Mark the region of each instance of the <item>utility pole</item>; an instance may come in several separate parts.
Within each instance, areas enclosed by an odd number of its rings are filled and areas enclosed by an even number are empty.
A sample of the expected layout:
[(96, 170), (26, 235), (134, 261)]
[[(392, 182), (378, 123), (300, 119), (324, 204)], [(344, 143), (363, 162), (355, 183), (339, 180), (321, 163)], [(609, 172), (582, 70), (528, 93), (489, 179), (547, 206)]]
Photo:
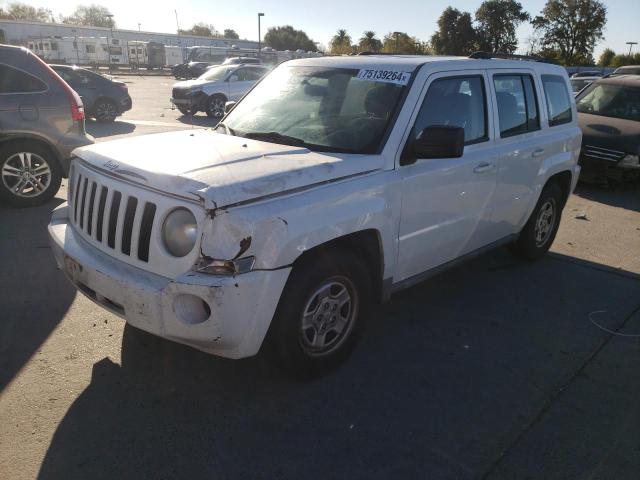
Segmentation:
[(258, 13), (258, 58), (261, 58), (261, 19), (264, 15), (264, 13)]
[(626, 44), (628, 44), (630, 46), (629, 51), (629, 56), (631, 56), (632, 46), (633, 48), (633, 46), (638, 44), (638, 42), (634, 42), (630, 41), (631, 42), (626, 42)]
[(111, 37), (111, 38), (108, 42), (108, 64), (109, 72), (113, 71), (112, 70), (111, 55), (111, 44), (113, 40), (113, 19), (114, 15), (109, 13), (110, 14), (105, 14), (105, 17), (109, 18)]
[(141, 27), (141, 23), (138, 23), (138, 31), (140, 32)]
[(177, 8), (175, 11), (174, 9), (176, 21), (177, 33), (178, 35), (180, 32), (178, 19)]
[(395, 41), (394, 54), (397, 54), (398, 46), (398, 36), (402, 33), (395, 31), (397, 32), (393, 32), (393, 33), (395, 37)]

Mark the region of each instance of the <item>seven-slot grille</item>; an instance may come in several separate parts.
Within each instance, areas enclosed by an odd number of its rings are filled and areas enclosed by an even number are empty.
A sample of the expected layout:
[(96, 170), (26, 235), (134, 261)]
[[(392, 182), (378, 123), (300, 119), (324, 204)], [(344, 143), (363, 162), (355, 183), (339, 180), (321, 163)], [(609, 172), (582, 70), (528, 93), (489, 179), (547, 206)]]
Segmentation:
[(583, 148), (583, 155), (589, 157), (613, 162), (617, 162), (623, 159), (625, 155), (625, 153), (621, 151), (610, 149), (589, 145), (585, 145)]
[(172, 91), (172, 98), (177, 99), (186, 99), (189, 97), (188, 92), (189, 94), (189, 90), (184, 88), (173, 88)]
[(156, 204), (148, 201), (141, 200), (138, 196), (128, 195), (101, 181), (100, 177), (93, 175), (88, 175), (78, 168), (72, 181), (72, 188), (69, 195), (70, 207), (70, 220), (81, 233), (101, 245), (103, 250), (121, 254), (136, 258), (143, 262), (149, 262), (150, 241), (156, 213)]

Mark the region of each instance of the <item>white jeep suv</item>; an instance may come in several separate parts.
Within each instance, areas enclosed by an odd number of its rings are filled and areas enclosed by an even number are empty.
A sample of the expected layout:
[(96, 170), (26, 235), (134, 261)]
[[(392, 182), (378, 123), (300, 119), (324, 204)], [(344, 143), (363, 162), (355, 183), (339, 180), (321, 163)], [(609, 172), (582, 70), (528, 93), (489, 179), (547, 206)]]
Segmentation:
[(112, 141), (76, 150), (67, 203), (55, 210), (48, 230), (57, 263), (82, 293), (139, 329), (225, 357), (240, 358), (257, 354), (264, 342), (285, 366), (302, 373), (317, 372), (338, 364), (352, 348), (367, 318), (369, 306), (443, 269), (497, 245), (511, 243), (519, 255), (532, 261), (545, 253), (553, 242), (565, 203), (581, 171), (577, 163), (581, 137), (568, 77), (563, 67), (528, 61), (415, 56), (345, 56), (296, 60), (281, 64), (238, 103), (214, 130), (190, 130)]

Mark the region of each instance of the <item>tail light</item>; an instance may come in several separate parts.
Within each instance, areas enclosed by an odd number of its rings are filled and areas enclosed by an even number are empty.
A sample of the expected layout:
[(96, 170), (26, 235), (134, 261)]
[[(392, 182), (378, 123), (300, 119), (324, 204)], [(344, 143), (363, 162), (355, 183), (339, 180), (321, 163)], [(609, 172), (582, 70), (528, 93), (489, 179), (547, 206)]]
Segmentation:
[(80, 121), (85, 119), (84, 109), (81, 98), (53, 69), (37, 56), (33, 55), (41, 64), (47, 74), (65, 90), (69, 101), (72, 120), (76, 121)]

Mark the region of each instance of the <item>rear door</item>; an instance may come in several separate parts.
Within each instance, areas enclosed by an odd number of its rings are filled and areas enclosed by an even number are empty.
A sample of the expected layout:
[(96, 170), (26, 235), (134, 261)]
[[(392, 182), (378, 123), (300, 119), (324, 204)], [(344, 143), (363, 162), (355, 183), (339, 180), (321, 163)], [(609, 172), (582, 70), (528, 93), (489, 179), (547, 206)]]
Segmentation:
[(536, 180), (548, 151), (541, 136), (541, 95), (536, 73), (528, 69), (495, 69), (488, 71), (494, 106), (494, 114), (496, 159), (498, 166), (496, 191), (494, 196), (491, 226), (493, 236), (502, 237), (516, 233), (529, 213), (531, 204), (537, 196), (536, 187)]
[(46, 110), (47, 101), (46, 94), (49, 87), (38, 78), (26, 72), (15, 67), (0, 63), (0, 132), (29, 132), (38, 129), (38, 122), (40, 118), (40, 108), (44, 106)]
[(237, 101), (265, 74), (266, 70), (260, 67), (242, 67), (234, 71), (229, 78), (229, 99), (233, 101)]
[(399, 282), (443, 264), (483, 246), (491, 241), (486, 232), (486, 224), (490, 217), (492, 197), (496, 182), (496, 168), (491, 137), (492, 118), (487, 92), (487, 76), (483, 70), (474, 70), (431, 75), (422, 94), (419, 110), (412, 120), (413, 135), (418, 135), (426, 126), (445, 125), (464, 127), (465, 133), (465, 148), (462, 158), (418, 159), (414, 164), (399, 166), (402, 177), (402, 202), (397, 270), (394, 276)]

